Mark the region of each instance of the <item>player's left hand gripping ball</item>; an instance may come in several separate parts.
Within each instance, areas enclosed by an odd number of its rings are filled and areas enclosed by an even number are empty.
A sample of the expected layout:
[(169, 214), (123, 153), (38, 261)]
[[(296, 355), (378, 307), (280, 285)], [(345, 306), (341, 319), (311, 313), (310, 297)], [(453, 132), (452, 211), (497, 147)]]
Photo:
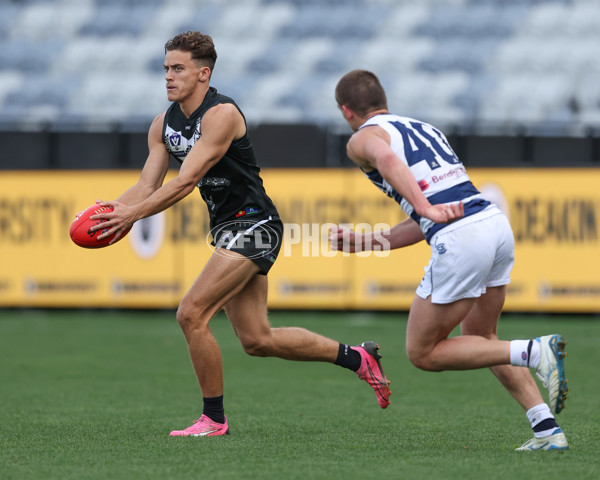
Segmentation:
[[(72, 223), (70, 229), (70, 236), (73, 242), (80, 247), (89, 248), (99, 248), (108, 246), (113, 239), (115, 235), (99, 240), (96, 238), (106, 231), (102, 229), (94, 231), (89, 231), (92, 226), (100, 224), (105, 220), (100, 219), (92, 220), (89, 217), (93, 215), (112, 212), (113, 206), (102, 206), (97, 203), (87, 208), (78, 214)], [(128, 229), (119, 239), (123, 238), (129, 231)]]

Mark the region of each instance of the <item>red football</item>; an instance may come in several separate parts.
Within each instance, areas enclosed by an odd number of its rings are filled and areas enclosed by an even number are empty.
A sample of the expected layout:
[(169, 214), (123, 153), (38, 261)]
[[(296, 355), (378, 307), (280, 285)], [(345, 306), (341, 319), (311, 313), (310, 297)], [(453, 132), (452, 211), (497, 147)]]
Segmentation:
[[(97, 237), (103, 233), (103, 230), (98, 230), (91, 233), (90, 228), (105, 221), (101, 219), (90, 220), (90, 216), (107, 212), (113, 212), (113, 206), (102, 206), (99, 204), (94, 204), (78, 214), (72, 223), (70, 229), (70, 236), (73, 242), (79, 246), (86, 248), (99, 248), (108, 246), (114, 235), (98, 241)], [(123, 238), (130, 230), (120, 237)]]

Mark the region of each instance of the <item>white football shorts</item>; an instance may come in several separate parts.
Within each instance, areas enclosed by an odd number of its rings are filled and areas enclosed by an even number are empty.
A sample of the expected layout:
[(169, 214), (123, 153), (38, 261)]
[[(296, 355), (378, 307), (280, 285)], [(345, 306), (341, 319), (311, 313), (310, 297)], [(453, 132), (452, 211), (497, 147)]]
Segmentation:
[(465, 298), (477, 298), (486, 292), (486, 288), (510, 284), (510, 272), (514, 264), (514, 236), (508, 219), (494, 204), (482, 211), (453, 223), (441, 230), (433, 236), (430, 243), (432, 256), (425, 270), (425, 274), (415, 293), (424, 299), (431, 295), (433, 304), (446, 304)]

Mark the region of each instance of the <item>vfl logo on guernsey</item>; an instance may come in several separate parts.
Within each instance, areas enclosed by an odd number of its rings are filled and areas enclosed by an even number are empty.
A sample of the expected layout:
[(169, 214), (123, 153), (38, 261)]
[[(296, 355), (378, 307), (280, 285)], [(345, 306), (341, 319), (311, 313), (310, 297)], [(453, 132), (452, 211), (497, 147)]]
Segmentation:
[(169, 136), (168, 137), (168, 141), (170, 146), (174, 148), (178, 148), (181, 144), (181, 136), (177, 131)]
[(201, 136), (200, 129), (200, 122), (198, 122), (191, 138), (187, 139), (180, 131), (176, 131), (168, 125), (166, 127), (164, 137), (164, 142), (172, 155), (179, 159), (183, 160), (187, 155), (193, 146), (200, 137)]

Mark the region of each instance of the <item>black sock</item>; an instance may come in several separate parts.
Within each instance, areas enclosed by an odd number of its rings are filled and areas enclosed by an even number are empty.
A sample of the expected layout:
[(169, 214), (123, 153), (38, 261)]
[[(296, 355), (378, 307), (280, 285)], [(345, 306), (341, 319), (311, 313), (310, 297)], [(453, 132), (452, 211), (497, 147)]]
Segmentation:
[(340, 343), (339, 346), (338, 355), (335, 364), (351, 370), (356, 372), (360, 368), (361, 362), (361, 358), (360, 353), (345, 344)]
[(224, 407), (223, 400), (223, 395), (217, 397), (203, 397), (204, 406), (203, 409), (203, 414), (205, 415), (215, 422), (223, 424), (225, 423)]
[(559, 426), (556, 422), (554, 418), (547, 418), (536, 425), (533, 429), (534, 432), (542, 432), (548, 430), (554, 429), (555, 428), (559, 428)]

